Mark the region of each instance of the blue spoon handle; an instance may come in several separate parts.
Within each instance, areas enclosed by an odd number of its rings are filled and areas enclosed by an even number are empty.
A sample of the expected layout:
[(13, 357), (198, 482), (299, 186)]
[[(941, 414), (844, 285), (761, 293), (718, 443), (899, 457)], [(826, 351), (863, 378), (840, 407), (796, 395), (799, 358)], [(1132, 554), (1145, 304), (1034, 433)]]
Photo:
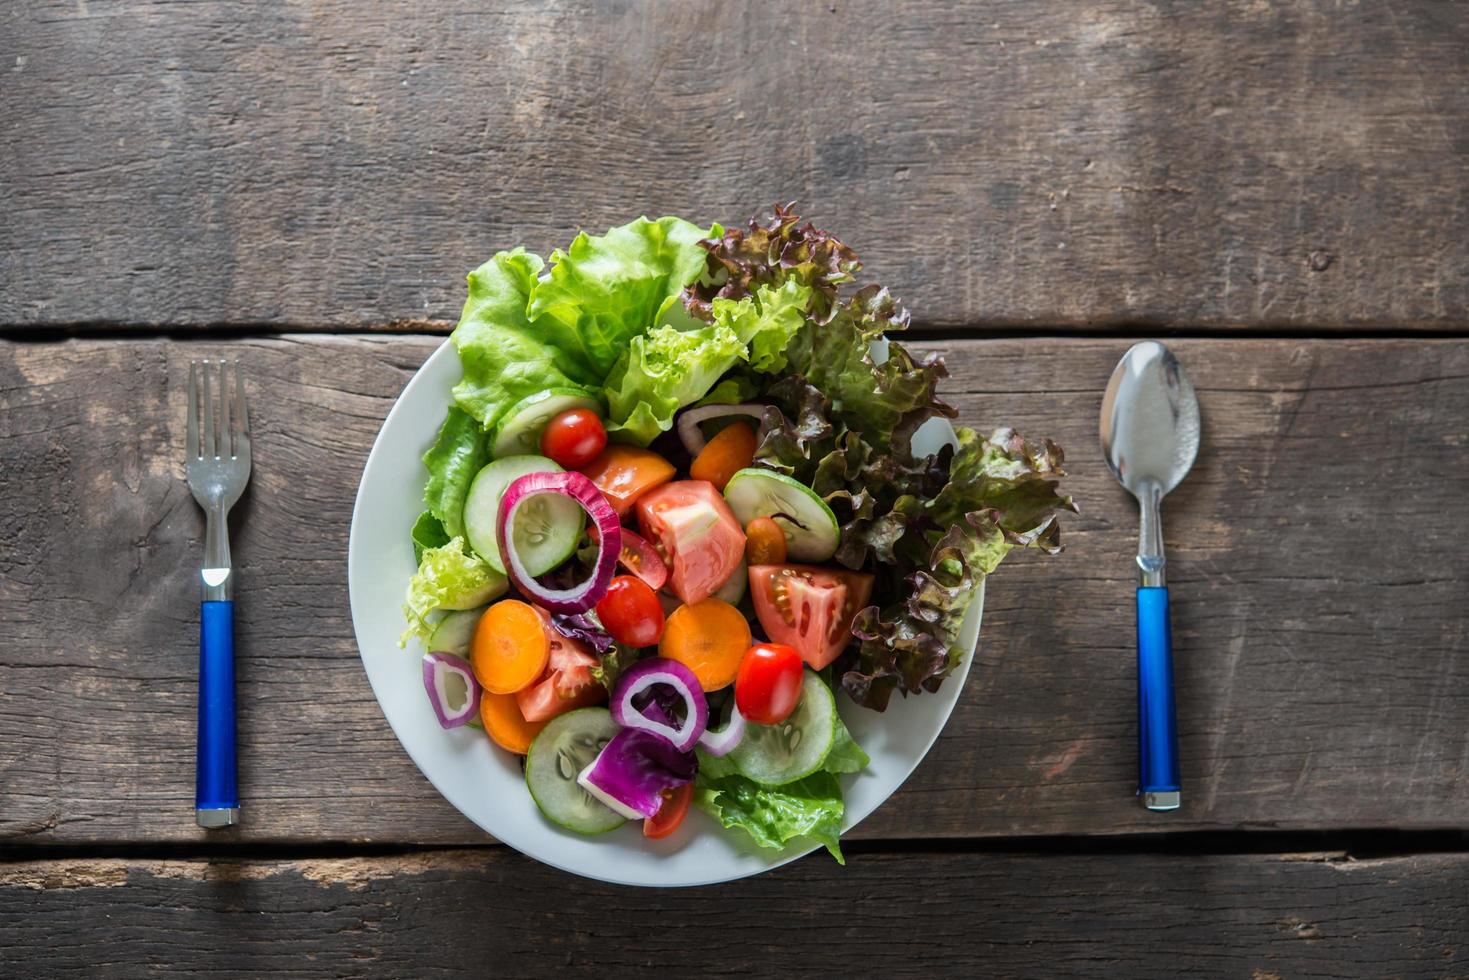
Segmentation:
[(1139, 791), (1147, 808), (1153, 810), (1176, 810), (1180, 801), (1180, 781), (1168, 589), (1164, 586), (1137, 588), (1138, 677), (1139, 691)]
[(239, 805), (236, 764), (235, 689), (233, 645), (233, 601), (204, 601), (201, 606), (200, 662), (196, 778), (196, 821), (205, 828), (228, 826), (237, 822)]

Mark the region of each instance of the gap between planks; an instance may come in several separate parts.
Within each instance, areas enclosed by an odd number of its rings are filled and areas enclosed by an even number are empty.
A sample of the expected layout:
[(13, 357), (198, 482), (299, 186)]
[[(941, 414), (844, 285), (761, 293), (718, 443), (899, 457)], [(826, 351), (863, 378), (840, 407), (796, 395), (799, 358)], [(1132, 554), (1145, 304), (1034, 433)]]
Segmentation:
[[(850, 857), (909, 854), (1006, 855), (1057, 857), (1207, 856), (1211, 857), (1262, 856), (1287, 860), (1354, 863), (1429, 855), (1469, 854), (1469, 831), (1451, 830), (1405, 831), (1386, 828), (1378, 830), (1302, 832), (1250, 831), (1195, 831), (1134, 835), (971, 838), (844, 839), (843, 850)], [(171, 860), (215, 860), (290, 861), (406, 858), (446, 852), (498, 851), (506, 846), (493, 840), (480, 844), (357, 844), (345, 842), (282, 845), (239, 841), (207, 843), (95, 843), (38, 847), (0, 843), (0, 882), (5, 879), (5, 865), (96, 860), (164, 861)]]
[[(1469, 323), (1440, 329), (1382, 324), (1364, 327), (1322, 325), (1309, 327), (1274, 326), (1202, 327), (1193, 325), (1126, 321), (1079, 324), (1056, 323), (1041, 325), (999, 322), (950, 327), (916, 323), (901, 335), (907, 343), (937, 343), (962, 340), (1027, 340), (1086, 341), (1164, 337), (1174, 340), (1299, 341), (1305, 340), (1396, 341), (1461, 341), (1469, 338)], [(360, 337), (447, 336), (455, 327), (454, 321), (405, 320), (354, 325), (246, 323), (167, 324), (81, 322), (64, 326), (31, 326), (0, 323), (0, 341), (19, 343), (47, 343), (72, 339), (96, 341), (123, 340), (226, 341), (277, 337), (291, 334)]]

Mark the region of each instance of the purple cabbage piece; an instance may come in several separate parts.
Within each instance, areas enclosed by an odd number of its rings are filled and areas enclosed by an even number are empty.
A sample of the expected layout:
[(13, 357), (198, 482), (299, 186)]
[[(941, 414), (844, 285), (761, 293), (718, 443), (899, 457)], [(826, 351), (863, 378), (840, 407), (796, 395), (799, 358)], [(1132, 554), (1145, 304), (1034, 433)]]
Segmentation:
[(663, 792), (693, 781), (698, 767), (696, 756), (692, 751), (682, 753), (663, 737), (644, 730), (623, 729), (612, 738), (595, 759), (578, 777), (578, 783), (593, 796), (627, 819), (640, 819), (655, 816), (664, 803)]
[(551, 614), (550, 618), (552, 627), (563, 636), (586, 643), (600, 654), (607, 652), (613, 645), (613, 638), (586, 612), (576, 614)]

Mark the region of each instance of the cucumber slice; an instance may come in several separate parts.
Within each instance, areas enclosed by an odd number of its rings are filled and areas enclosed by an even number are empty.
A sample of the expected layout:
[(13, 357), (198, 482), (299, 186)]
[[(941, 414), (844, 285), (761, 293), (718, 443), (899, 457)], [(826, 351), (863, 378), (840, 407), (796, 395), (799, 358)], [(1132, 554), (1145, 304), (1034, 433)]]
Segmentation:
[(505, 413), (497, 425), (491, 443), (492, 456), (497, 459), (515, 455), (534, 454), (540, 452), (540, 439), (548, 422), (561, 412), (576, 408), (589, 408), (602, 415), (603, 408), (599, 401), (586, 390), (571, 388), (553, 388), (523, 399)]
[(470, 643), (476, 626), (485, 609), (483, 606), (475, 609), (450, 612), (435, 628), (429, 639), (427, 649), (436, 652), (449, 652), (462, 657), (467, 657)]
[(748, 565), (742, 557), (738, 567), (728, 580), (714, 593), (714, 597), (722, 600), (732, 605), (738, 605), (745, 595), (748, 583)]
[(528, 789), (538, 807), (548, 820), (570, 831), (590, 835), (604, 833), (622, 825), (626, 819), (589, 795), (577, 782), (577, 777), (597, 756), (619, 729), (606, 708), (592, 707), (572, 711), (554, 718), (533, 741), (526, 758), (525, 775)]
[[(540, 494), (523, 504), (516, 517), (515, 544), (530, 575), (540, 575), (557, 567), (575, 551), (583, 531), (585, 514), (575, 501), (554, 494)], [(518, 455), (495, 460), (483, 467), (473, 480), (466, 500), (464, 516), (465, 535), (471, 547), (499, 573), (506, 573), (499, 549), (497, 528), (501, 501), (508, 486), (521, 476), (539, 472), (561, 472), (562, 468), (548, 458), (532, 455)]]
[(794, 561), (821, 562), (833, 557), (839, 543), (840, 527), (831, 509), (812, 489), (789, 476), (760, 468), (747, 468), (737, 472), (726, 485), (724, 497), (743, 526), (758, 517), (771, 517), (781, 526), (786, 535), (788, 557)]
[(816, 673), (804, 671), (801, 701), (786, 722), (771, 726), (749, 724), (742, 740), (728, 755), (741, 773), (755, 782), (770, 786), (779, 786), (808, 776), (821, 768), (836, 739), (836, 708), (832, 691)]

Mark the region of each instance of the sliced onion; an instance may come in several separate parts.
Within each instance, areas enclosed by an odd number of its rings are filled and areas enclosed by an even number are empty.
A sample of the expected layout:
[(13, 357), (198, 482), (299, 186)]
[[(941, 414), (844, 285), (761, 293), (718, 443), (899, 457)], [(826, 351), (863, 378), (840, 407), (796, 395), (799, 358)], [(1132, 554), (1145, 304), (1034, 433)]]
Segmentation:
[(742, 404), (719, 404), (687, 409), (682, 412), (677, 422), (677, 432), (687, 452), (692, 456), (697, 456), (705, 447), (707, 443), (699, 427), (705, 421), (737, 415), (748, 416), (761, 421), (761, 432), (763, 433), (763, 421), (766, 405), (754, 403)]
[(730, 717), (722, 728), (717, 730), (709, 728), (701, 735), (698, 741), (699, 746), (713, 756), (725, 756), (740, 743), (746, 731), (746, 721), (731, 697), (730, 706)]
[[(450, 729), (462, 726), (478, 714), (481, 696), (481, 689), (468, 662), (455, 654), (439, 651), (431, 651), (423, 655), (422, 676), (430, 701), (441, 727)], [(464, 685), (463, 703), (454, 705), (450, 685), (455, 678), (461, 679)]]
[[(625, 728), (647, 731), (664, 739), (680, 752), (691, 751), (705, 730), (708, 720), (707, 702), (696, 677), (690, 669), (682, 664), (666, 658), (651, 658), (636, 663), (623, 672), (615, 685), (610, 706), (613, 720)], [(680, 725), (675, 715), (663, 710), (653, 711), (639, 708), (633, 701), (644, 692), (651, 694), (662, 685), (685, 705), (684, 719)]]
[[(579, 613), (590, 609), (607, 593), (621, 547), (621, 527), (617, 514), (604, 496), (586, 476), (576, 472), (532, 473), (516, 479), (506, 490), (501, 503), (498, 526), (500, 552), (510, 578), (519, 591), (534, 601), (557, 613)], [(590, 578), (577, 585), (563, 589), (541, 585), (527, 570), (514, 547), (513, 523), (520, 506), (533, 497), (545, 493), (553, 493), (568, 497), (581, 506), (597, 529), (598, 554)]]
[(663, 791), (691, 782), (697, 770), (697, 761), (692, 752), (680, 752), (665, 739), (646, 731), (627, 728), (615, 734), (594, 760), (577, 776), (577, 781), (589, 794), (629, 820), (654, 816), (663, 804)]

